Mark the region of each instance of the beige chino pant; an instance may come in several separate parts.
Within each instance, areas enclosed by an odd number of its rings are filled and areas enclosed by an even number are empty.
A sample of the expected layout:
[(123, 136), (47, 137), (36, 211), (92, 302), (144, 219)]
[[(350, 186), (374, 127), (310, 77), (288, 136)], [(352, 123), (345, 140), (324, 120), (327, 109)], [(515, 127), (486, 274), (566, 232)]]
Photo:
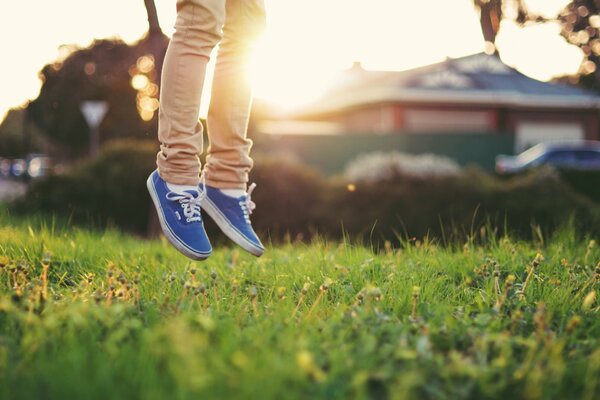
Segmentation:
[(213, 48), (220, 43), (218, 51), (207, 120), (209, 147), (204, 172), (207, 184), (219, 188), (245, 188), (253, 162), (249, 155), (252, 141), (246, 137), (252, 95), (245, 68), (251, 45), (265, 27), (264, 0), (177, 0), (177, 16), (174, 33), (167, 50), (163, 67), (159, 111), (158, 137), (161, 144), (157, 159), (158, 172), (165, 181), (173, 184), (198, 185), (201, 168), (198, 156), (203, 152), (202, 127), (198, 118), (207, 64)]

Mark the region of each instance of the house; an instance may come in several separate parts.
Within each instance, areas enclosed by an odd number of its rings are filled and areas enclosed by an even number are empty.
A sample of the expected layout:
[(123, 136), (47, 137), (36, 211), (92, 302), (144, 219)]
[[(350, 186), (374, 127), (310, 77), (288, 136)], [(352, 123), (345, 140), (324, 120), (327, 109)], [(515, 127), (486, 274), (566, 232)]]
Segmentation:
[[(539, 81), (528, 77), (504, 64), (498, 56), (481, 53), (402, 72), (364, 70), (359, 63), (347, 70), (324, 96), (308, 106), (282, 118), (261, 124), (259, 130), (279, 136), (310, 136), (312, 141), (333, 142), (329, 140), (311, 138), (344, 135), (344, 147), (356, 142), (356, 151), (347, 150), (347, 157), (338, 163), (349, 162), (347, 158), (368, 147), (373, 151), (393, 149), (410, 152), (431, 152), (449, 156), (464, 164), (474, 163), (492, 170), (495, 156), (500, 153), (517, 153), (539, 142), (562, 139), (567, 140), (599, 139), (600, 98), (597, 94), (574, 87)], [(341, 142), (337, 137), (338, 148)]]

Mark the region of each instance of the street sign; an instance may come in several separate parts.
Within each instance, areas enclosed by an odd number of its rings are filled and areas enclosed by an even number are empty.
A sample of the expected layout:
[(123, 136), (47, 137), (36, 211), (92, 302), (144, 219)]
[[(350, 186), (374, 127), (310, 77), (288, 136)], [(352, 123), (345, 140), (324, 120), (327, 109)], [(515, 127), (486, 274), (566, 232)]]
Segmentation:
[(108, 110), (108, 103), (105, 101), (85, 101), (81, 103), (80, 109), (90, 129), (90, 155), (93, 156), (97, 155), (99, 150), (99, 127)]
[(98, 128), (108, 110), (108, 103), (105, 101), (85, 101), (81, 103), (80, 109), (90, 129), (94, 129)]

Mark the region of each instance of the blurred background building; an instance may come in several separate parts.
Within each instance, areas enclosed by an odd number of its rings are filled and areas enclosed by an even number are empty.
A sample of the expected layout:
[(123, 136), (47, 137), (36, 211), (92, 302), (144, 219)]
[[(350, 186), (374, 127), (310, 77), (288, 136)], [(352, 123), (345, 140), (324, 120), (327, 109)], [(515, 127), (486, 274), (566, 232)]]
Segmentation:
[[(336, 158), (326, 162), (325, 169), (333, 172), (361, 152), (380, 150), (394, 150), (406, 152), (431, 152), (451, 157), (463, 164), (475, 163), (488, 169), (493, 168), (495, 156), (500, 152), (517, 154), (538, 143), (555, 140), (598, 140), (600, 97), (596, 93), (572, 86), (535, 80), (504, 64), (497, 55), (481, 53), (406, 71), (367, 71), (358, 62), (337, 79), (330, 91), (316, 101), (295, 112), (257, 124), (257, 132), (278, 136), (262, 141), (263, 145), (282, 146), (317, 165), (322, 164), (313, 154), (318, 154), (323, 158)], [(294, 143), (301, 136), (308, 136), (304, 145)]]

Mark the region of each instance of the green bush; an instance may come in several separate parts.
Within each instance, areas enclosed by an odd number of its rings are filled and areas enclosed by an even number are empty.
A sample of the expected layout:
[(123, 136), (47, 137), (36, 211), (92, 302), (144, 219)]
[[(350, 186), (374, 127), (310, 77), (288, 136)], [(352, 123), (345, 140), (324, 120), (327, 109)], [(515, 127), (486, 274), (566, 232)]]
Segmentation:
[(14, 108), (9, 110), (4, 120), (0, 120), (0, 157), (13, 158), (24, 158), (28, 153), (39, 152), (45, 147), (47, 147), (42, 134), (33, 124), (27, 122), (26, 110), (22, 108)]
[[(289, 236), (293, 239), (307, 239), (318, 233), (328, 237), (339, 238), (344, 234), (378, 242), (386, 240), (396, 241), (400, 237), (421, 237), (428, 235), (445, 240), (498, 233), (508, 231), (523, 238), (531, 238), (533, 228), (548, 232), (572, 220), (581, 233), (600, 234), (600, 206), (572, 189), (558, 174), (548, 170), (539, 170), (506, 179), (499, 179), (475, 169), (467, 169), (455, 176), (420, 178), (402, 176), (376, 183), (356, 183), (352, 188), (347, 181), (327, 179), (302, 165), (281, 159), (257, 159), (250, 178), (258, 184), (252, 198), (258, 205), (252, 217), (256, 229), (265, 237), (278, 241)], [(49, 177), (32, 185), (26, 199), (15, 206), (20, 210), (49, 212), (70, 217), (72, 221), (101, 227), (109, 224), (141, 234), (147, 234), (152, 214), (151, 202), (145, 186), (145, 179), (155, 167), (156, 144), (152, 142), (122, 141), (109, 145), (97, 159), (84, 163), (67, 174)], [(217, 227), (207, 217), (206, 228), (214, 242), (219, 240)]]
[(17, 211), (41, 211), (69, 217), (73, 222), (102, 227), (108, 224), (139, 233), (144, 233), (149, 221), (150, 211), (150, 199), (145, 184), (145, 179), (155, 166), (156, 144), (150, 141), (146, 142), (129, 140), (123, 140), (107, 145), (98, 158), (83, 163), (64, 174), (50, 176), (32, 184), (24, 201), (15, 204)]
[(256, 183), (257, 187), (251, 198), (258, 205), (253, 214), (253, 219), (256, 230), (267, 232), (273, 237), (280, 238), (287, 234), (294, 238), (308, 237), (314, 235), (320, 223), (321, 215), (318, 214), (319, 204), (322, 200), (323, 193), (327, 191), (326, 183), (318, 173), (301, 164), (280, 159), (267, 158), (256, 160), (254, 168), (250, 176), (251, 181)]
[(561, 171), (561, 179), (576, 191), (587, 196), (595, 202), (600, 203), (600, 171), (586, 171), (565, 170)]
[[(571, 221), (584, 233), (600, 233), (600, 207), (584, 196), (575, 192), (556, 176), (542, 171), (536, 171), (504, 181), (496, 179), (476, 169), (469, 169), (455, 177), (431, 178), (425, 180), (400, 177), (385, 182), (356, 184), (353, 191), (349, 191), (345, 184), (339, 182), (330, 192), (321, 208), (321, 218), (330, 234), (340, 235), (343, 229), (348, 232), (370, 238), (375, 242), (401, 237), (422, 237), (426, 235), (443, 239), (489, 234), (488, 227), (497, 233), (508, 231), (523, 238), (531, 238), (532, 229), (538, 227), (547, 233)], [(337, 210), (333, 214), (327, 210)]]

